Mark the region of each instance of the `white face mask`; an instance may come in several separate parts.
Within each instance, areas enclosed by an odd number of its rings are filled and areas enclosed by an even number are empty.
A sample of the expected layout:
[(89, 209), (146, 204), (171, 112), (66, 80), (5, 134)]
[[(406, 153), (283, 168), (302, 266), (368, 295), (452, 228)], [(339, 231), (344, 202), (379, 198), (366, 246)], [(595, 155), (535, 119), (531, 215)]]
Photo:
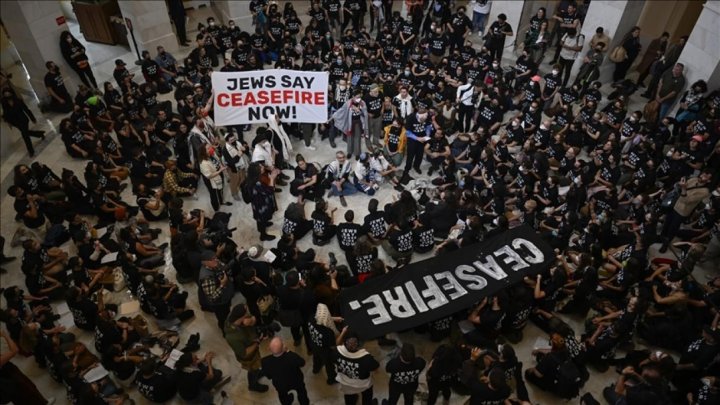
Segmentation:
[(339, 85), (339, 90), (345, 90), (346, 88), (346, 86), (344, 85)]
[(361, 99), (361, 98), (358, 97), (354, 99), (355, 104), (356, 103), (360, 103)]
[(210, 23), (209, 21), (209, 26), (214, 26), (215, 24), (214, 20), (213, 22), (212, 20)]
[(499, 65), (495, 63), (492, 64), (493, 68), (498, 68)]
[(559, 70), (552, 70), (552, 74), (554, 75), (558, 75), (559, 74)]

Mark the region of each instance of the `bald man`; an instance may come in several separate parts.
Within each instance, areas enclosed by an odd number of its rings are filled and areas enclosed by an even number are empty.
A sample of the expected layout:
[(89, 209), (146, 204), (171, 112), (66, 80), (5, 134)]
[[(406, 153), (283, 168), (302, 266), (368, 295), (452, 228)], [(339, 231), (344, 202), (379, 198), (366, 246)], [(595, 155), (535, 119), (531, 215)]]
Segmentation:
[(263, 373), (267, 378), (271, 379), (274, 387), (277, 391), (281, 405), (289, 405), (293, 403), (294, 397), (290, 391), (296, 391), (300, 405), (308, 405), (309, 401), (306, 390), (302, 368), (305, 364), (305, 360), (294, 352), (288, 350), (281, 337), (274, 337), (269, 344), (269, 348), (272, 354), (262, 358), (262, 367)]

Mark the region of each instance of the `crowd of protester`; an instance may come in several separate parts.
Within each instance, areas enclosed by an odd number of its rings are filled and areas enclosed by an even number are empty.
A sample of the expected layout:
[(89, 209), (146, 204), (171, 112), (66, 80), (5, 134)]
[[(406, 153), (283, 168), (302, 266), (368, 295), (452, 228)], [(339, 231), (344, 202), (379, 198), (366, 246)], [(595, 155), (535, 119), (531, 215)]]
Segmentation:
[[(413, 402), (422, 372), (426, 376), (428, 405), (459, 392), (475, 404), (531, 403), (527, 385), (565, 399), (577, 397), (592, 374), (614, 367), (619, 375), (614, 385), (582, 397), (587, 405), (603, 396), (609, 404), (712, 404), (720, 398), (720, 273), (720, 92), (700, 80), (686, 88), (676, 47), (667, 48), (667, 34), (652, 44), (631, 90), (622, 82), (640, 51), (637, 26), (623, 39), (614, 77), (616, 91), (604, 97), (598, 77), (610, 40), (600, 27), (585, 54), (579, 32), (583, 17), (577, 4), (565, 0), (549, 18), (541, 8), (532, 18), (515, 65), (502, 65), (506, 40), (514, 34), (504, 15), (487, 22), (487, 1), (472, 1), (474, 19), (447, 1), (406, 1), (407, 18), (390, 1), (336, 0), (278, 3), (252, 0), (253, 33), (211, 19), (200, 25), (191, 50), (177, 60), (160, 45), (154, 55), (144, 50), (140, 75), (131, 74), (123, 60), (115, 61), (114, 82), (96, 83), (84, 46), (67, 31), (61, 37), (62, 55), (83, 83), (73, 98), (63, 82), (64, 67), (47, 62), (48, 109), (64, 114), (58, 130), (70, 158), (87, 162), (81, 177), (67, 168), (58, 173), (41, 161), (15, 167), (10, 194), (19, 228), (9, 244), (22, 247), (23, 286), (4, 286), (1, 380), (3, 399), (40, 404), (48, 402), (10, 358), (29, 355), (67, 390), (67, 401), (74, 404), (124, 403), (134, 389), (151, 402), (166, 402), (177, 395), (193, 403), (212, 403), (229, 374), (214, 367), (212, 350), (198, 357), (199, 335), (179, 346), (178, 332), (201, 311), (210, 312), (247, 377), (249, 391), (267, 392), (270, 379), (282, 404), (309, 403), (303, 375), (304, 358), (289, 350), (276, 332), (288, 327), (295, 347), (305, 344), (314, 375), (323, 371), (328, 385), (337, 384), (346, 404), (373, 402), (373, 372), (381, 366), (340, 316), (339, 291), (402, 269), (417, 256), (450, 254), (522, 224), (532, 227), (555, 249), (556, 261), (544, 272), (483, 299), (471, 308), (407, 332), (424, 336), (437, 347), (430, 359), (420, 358), (413, 345), (381, 336), (379, 345), (399, 347), (387, 365), (390, 404)], [(250, 71), (268, 67), (329, 72), (330, 121), (322, 124), (287, 124), (274, 117), (266, 125), (221, 127), (213, 123), (212, 71)], [(5, 119), (20, 130), (31, 157), (34, 153), (29, 122), (34, 116), (3, 74), (2, 103)], [(231, 215), (253, 214), (260, 240), (277, 245), (239, 248), (229, 227)], [(513, 347), (532, 344), (522, 334), (529, 321), (549, 335), (549, 345), (533, 350), (534, 364), (520, 363)], [(117, 305), (105, 303), (106, 290), (129, 291), (140, 302), (141, 316), (121, 316)], [(628, 105), (648, 75), (654, 76), (646, 94), (657, 108), (630, 111)], [(315, 163), (293, 149), (313, 151), (326, 142), (336, 150), (334, 161)], [(66, 330), (50, 303), (66, 302), (77, 330)], [(207, 209), (185, 210), (184, 199), (197, 199), (198, 188), (205, 188), (211, 203)], [(367, 193), (367, 211), (330, 208)], [(338, 241), (327, 257), (297, 245), (304, 238), (319, 247)], [(540, 66), (550, 48), (556, 48), (549, 72), (541, 77)], [(276, 195), (288, 192), (296, 199), (286, 207), (278, 207)], [(188, 289), (198, 293), (199, 308), (188, 307)], [(579, 57), (583, 65), (572, 83), (570, 69)], [(712, 270), (706, 280), (693, 271), (702, 265)], [(93, 334), (93, 348), (78, 341), (83, 334)], [(482, 46), (469, 40), (479, 30)], [(168, 220), (169, 236), (157, 227)], [(383, 207), (380, 195), (395, 196)], [(230, 304), (239, 292), (244, 304)], [(310, 15), (305, 27), (298, 14)]]

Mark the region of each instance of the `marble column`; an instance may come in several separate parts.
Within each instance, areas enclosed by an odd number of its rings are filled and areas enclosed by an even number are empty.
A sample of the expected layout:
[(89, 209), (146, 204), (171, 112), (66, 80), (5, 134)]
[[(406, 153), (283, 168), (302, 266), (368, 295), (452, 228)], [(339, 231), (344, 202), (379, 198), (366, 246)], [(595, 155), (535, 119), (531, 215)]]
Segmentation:
[[(118, 3), (123, 17), (130, 20), (133, 28), (133, 32), (139, 53), (145, 50), (149, 51), (153, 56), (156, 55), (156, 47), (162, 45), (169, 53), (174, 53), (179, 47), (178, 40), (171, 24), (168, 10), (164, 1), (119, 1)], [(135, 53), (136, 49), (129, 29), (128, 28), (127, 36), (132, 52)]]
[[(585, 44), (572, 69), (571, 82), (575, 77), (582, 63), (582, 56), (589, 50), (589, 43), (598, 27), (603, 27), (605, 34), (612, 38), (605, 54), (605, 59), (600, 68), (600, 75), (599, 80), (603, 82), (611, 82), (615, 64), (608, 60), (608, 56), (614, 47), (620, 44), (624, 35), (637, 23), (644, 7), (645, 0), (593, 0), (590, 4), (581, 32), (585, 37)], [(627, 72), (632, 72), (632, 69)]]
[[(224, 23), (230, 20), (234, 21), (236, 26), (243, 30), (251, 33), (255, 31), (252, 25), (252, 15), (249, 8), (250, 1), (217, 0), (213, 3), (218, 15), (219, 19)], [(296, 3), (295, 7), (300, 17), (302, 18), (301, 14), (305, 9)]]
[[(71, 94), (74, 94), (80, 81), (76, 74), (62, 56), (59, 45), (61, 32), (69, 29), (65, 23), (60, 3), (56, 1), (31, 1), (5, 0), (0, 2), (0, 11), (3, 17), (3, 23), (29, 76), (30, 85), (40, 98), (47, 96), (47, 92), (44, 82), (44, 77), (47, 72), (45, 65), (46, 61), (53, 61), (59, 67), (65, 81), (66, 86)], [(62, 17), (60, 25), (55, 19)], [(92, 63), (92, 55), (88, 55), (88, 56)]]
[(686, 88), (696, 81), (701, 79), (707, 81), (709, 90), (717, 89), (720, 85), (720, 2), (714, 1), (709, 1), (704, 4), (704, 8), (701, 13), (678, 60), (679, 63), (683, 63), (685, 67), (684, 72), (686, 80)]

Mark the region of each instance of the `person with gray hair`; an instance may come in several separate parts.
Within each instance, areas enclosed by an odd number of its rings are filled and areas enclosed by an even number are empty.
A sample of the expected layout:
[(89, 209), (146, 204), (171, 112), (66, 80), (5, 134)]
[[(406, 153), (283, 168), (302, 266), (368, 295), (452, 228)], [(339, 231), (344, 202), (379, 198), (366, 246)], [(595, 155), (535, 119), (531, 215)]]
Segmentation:
[(269, 347), (271, 354), (263, 358), (261, 363), (262, 365), (263, 375), (272, 380), (273, 386), (277, 390), (279, 399), (282, 405), (288, 405), (292, 404), (294, 400), (294, 395), (289, 391), (296, 391), (300, 405), (308, 405), (309, 401), (302, 371), (302, 368), (305, 364), (305, 360), (296, 353), (287, 349), (281, 337), (276, 336), (269, 342)]

